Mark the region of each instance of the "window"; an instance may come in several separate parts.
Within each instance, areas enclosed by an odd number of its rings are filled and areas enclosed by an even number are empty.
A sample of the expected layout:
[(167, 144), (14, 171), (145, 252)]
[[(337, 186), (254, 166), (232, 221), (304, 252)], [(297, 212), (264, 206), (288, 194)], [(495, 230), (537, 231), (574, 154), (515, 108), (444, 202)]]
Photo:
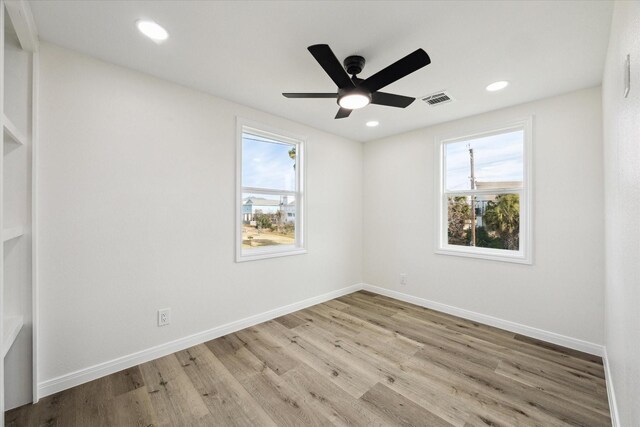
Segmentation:
[(304, 203), (303, 181), (304, 171), (304, 145), (302, 139), (289, 136), (277, 131), (267, 131), (261, 126), (255, 126), (238, 119), (238, 163), (236, 261), (243, 261), (304, 253), (303, 223)]
[(439, 184), (437, 222), (437, 253), (524, 263), (531, 263), (531, 186), (530, 181), (531, 119), (499, 129), (455, 138), (437, 140), (439, 164), (437, 180)]

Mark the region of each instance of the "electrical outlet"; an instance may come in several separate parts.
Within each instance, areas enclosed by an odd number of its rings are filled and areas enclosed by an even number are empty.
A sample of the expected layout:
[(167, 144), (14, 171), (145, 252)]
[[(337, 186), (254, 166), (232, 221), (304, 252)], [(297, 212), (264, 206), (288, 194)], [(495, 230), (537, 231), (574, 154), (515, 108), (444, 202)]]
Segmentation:
[(170, 308), (166, 308), (164, 309), (159, 309), (158, 312), (158, 326), (162, 326), (169, 325), (171, 320), (171, 310)]
[(407, 274), (405, 273), (401, 273), (400, 276), (400, 285), (404, 286), (407, 285)]

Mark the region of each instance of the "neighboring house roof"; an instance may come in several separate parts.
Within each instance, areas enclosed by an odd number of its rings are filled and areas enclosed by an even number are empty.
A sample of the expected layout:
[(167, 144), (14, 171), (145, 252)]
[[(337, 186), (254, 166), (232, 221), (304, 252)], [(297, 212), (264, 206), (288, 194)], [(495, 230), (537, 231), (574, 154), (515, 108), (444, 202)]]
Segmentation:
[[(253, 197), (243, 199), (243, 205), (266, 206), (280, 206), (281, 204), (279, 201), (270, 199), (261, 198)], [(288, 206), (295, 206), (295, 200), (293, 200), (286, 205)]]
[(481, 190), (495, 189), (506, 188), (518, 188), (522, 187), (522, 181), (512, 181), (490, 182), (486, 182), (476, 181), (476, 189)]
[(243, 200), (243, 205), (265, 206), (280, 206), (280, 202), (277, 200), (268, 199), (262, 198), (250, 197), (252, 198), (247, 198)]

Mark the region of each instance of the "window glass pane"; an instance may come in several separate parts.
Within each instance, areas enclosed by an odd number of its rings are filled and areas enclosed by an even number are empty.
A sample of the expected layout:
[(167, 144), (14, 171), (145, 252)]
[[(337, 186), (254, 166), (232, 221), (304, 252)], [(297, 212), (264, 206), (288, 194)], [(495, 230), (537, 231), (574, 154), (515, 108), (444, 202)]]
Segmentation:
[(282, 195), (267, 195), (243, 193), (242, 198), (242, 245), (243, 251), (254, 249), (259, 247), (285, 245), (295, 245), (296, 198), (292, 196)]
[[(479, 189), (514, 188), (522, 187), (523, 170), (524, 132), (520, 130), (463, 141), (445, 143), (445, 174), (447, 191)], [(471, 170), (472, 163), (474, 167), (473, 181)]]
[(242, 187), (264, 188), (289, 191), (296, 191), (296, 176), (295, 162), (296, 156), (296, 145), (285, 143), (243, 132), (242, 137)]
[[(493, 195), (459, 196), (448, 197), (448, 208), (447, 212), (448, 228), (448, 241), (449, 245), (471, 246), (519, 251), (520, 206), (518, 194)], [(471, 209), (475, 205), (475, 212)]]

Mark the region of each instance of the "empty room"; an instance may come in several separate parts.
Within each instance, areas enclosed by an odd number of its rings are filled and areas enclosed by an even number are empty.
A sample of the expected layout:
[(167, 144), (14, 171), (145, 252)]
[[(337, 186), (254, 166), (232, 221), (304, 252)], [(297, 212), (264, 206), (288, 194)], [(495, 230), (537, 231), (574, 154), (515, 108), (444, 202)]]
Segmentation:
[(0, 120), (3, 142), (0, 182), (2, 246), (0, 284), (0, 413), (0, 427), (383, 426), (587, 426), (640, 427), (640, 1), (392, 1), (0, 0)]

